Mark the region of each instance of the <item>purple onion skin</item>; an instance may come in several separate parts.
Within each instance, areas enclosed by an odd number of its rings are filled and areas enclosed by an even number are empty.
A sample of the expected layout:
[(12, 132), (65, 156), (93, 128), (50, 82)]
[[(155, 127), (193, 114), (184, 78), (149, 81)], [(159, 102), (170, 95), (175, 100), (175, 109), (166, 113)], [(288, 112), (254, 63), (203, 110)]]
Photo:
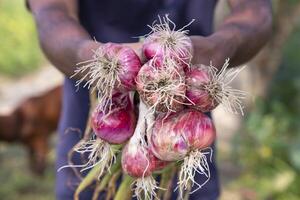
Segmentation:
[(168, 118), (164, 119), (163, 118), (165, 117), (161, 117), (157, 119), (153, 128), (150, 142), (151, 144), (151, 148), (155, 156), (162, 160), (169, 161), (174, 161), (183, 159), (187, 154), (189, 150), (189, 148), (188, 144), (179, 132), (172, 131), (173, 127), (176, 122), (175, 118), (171, 117), (175, 114), (171, 114)]
[(211, 146), (216, 137), (216, 132), (212, 119), (210, 118), (206, 115), (198, 111), (194, 110), (190, 110), (180, 116), (179, 122), (175, 128), (175, 131), (180, 131), (184, 126), (183, 131), (185, 136), (188, 140), (189, 144), (192, 148), (193, 149), (202, 149)]
[(194, 68), (192, 69), (186, 73), (186, 81), (187, 89), (186, 94), (187, 98), (193, 102), (195, 104), (193, 105), (189, 106), (194, 108), (203, 112), (208, 112), (212, 110), (218, 106), (218, 102), (211, 96), (207, 90), (205, 90), (203, 86), (211, 81), (208, 71), (203, 68)]
[(155, 157), (151, 150), (147, 149), (143, 152), (138, 145), (129, 143), (123, 148), (121, 161), (122, 165), (122, 168), (125, 173), (133, 177), (139, 178), (144, 176), (145, 177), (151, 175), (153, 171), (161, 169), (167, 165), (167, 162), (159, 160), (159, 159)]
[[(133, 135), (136, 123), (136, 119), (133, 106), (130, 100), (128, 94), (122, 103), (126, 105), (120, 105), (121, 102), (117, 102), (117, 100), (121, 100), (116, 98), (116, 103), (113, 107), (109, 114), (105, 114), (97, 109), (93, 112), (91, 122), (92, 127), (94, 132), (95, 132), (96, 136), (107, 142), (111, 144), (121, 144), (125, 142)], [(117, 98), (120, 96), (112, 97)]]
[(160, 115), (156, 120), (153, 130), (150, 142), (151, 142), (151, 148), (155, 156), (162, 160), (169, 161), (174, 161), (183, 159), (187, 155), (189, 151), (196, 149), (200, 150), (204, 148), (209, 147), (213, 142), (216, 136), (215, 128), (212, 121), (209, 117), (202, 113), (196, 110), (191, 109), (187, 109), (177, 113), (174, 113), (168, 116)]
[(129, 89), (135, 89), (135, 79), (141, 67), (141, 62), (139, 58), (136, 54), (132, 49), (128, 47), (123, 47), (125, 48), (121, 49), (119, 57), (120, 59), (120, 65), (123, 66), (123, 69), (119, 76), (124, 86)]
[(137, 55), (134, 50), (126, 46), (121, 45), (119, 44), (111, 43), (107, 43), (105, 47), (107, 55), (109, 58), (113, 59), (117, 56), (117, 61), (120, 68), (119, 71), (118, 76), (121, 82), (122, 87), (121, 89), (129, 91), (135, 89), (135, 79), (141, 67), (141, 63), (140, 59)]

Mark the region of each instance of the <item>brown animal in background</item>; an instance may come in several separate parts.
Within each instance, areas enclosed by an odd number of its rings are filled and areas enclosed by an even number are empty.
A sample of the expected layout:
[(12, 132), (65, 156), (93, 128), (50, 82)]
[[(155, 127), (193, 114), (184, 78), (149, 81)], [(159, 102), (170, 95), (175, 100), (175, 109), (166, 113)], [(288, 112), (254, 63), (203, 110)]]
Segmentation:
[(62, 98), (62, 87), (58, 86), (53, 89), (42, 94), (37, 96), (31, 97), (22, 102), (10, 115), (0, 116), (0, 141), (13, 142), (19, 142), (23, 144), (28, 148), (31, 168), (36, 174), (41, 174), (44, 172), (46, 165), (46, 156), (49, 149), (48, 141), (51, 134), (55, 132), (57, 128), (60, 114), (61, 110)]

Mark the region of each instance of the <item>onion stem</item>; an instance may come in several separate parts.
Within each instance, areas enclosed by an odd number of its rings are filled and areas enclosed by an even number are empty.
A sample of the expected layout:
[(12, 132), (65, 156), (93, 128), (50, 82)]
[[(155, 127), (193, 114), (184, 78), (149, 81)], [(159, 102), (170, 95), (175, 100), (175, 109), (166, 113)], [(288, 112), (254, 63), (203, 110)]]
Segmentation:
[(112, 196), (114, 196), (116, 192), (116, 183), (118, 179), (121, 175), (122, 173), (122, 169), (120, 168), (121, 169), (117, 169), (119, 170), (115, 172), (115, 173), (111, 178), (108, 184), (107, 189), (107, 194), (105, 199), (107, 200), (111, 200)]
[[(210, 155), (210, 162), (212, 158), (212, 153), (213, 153), (211, 148), (206, 148), (210, 151), (205, 152), (205, 149), (201, 150), (195, 150), (191, 151), (187, 157), (185, 157), (181, 166), (178, 177), (178, 185), (176, 189), (179, 189), (179, 194), (182, 199), (185, 193), (187, 192), (191, 194), (202, 188), (210, 179), (210, 170), (208, 162), (206, 155)], [(195, 175), (196, 173), (203, 174), (206, 178), (206, 180), (202, 183), (198, 183), (195, 179)], [(195, 185), (198, 187), (192, 191), (188, 191)]]
[[(92, 113), (95, 107), (96, 107), (97, 101), (97, 97), (93, 92), (89, 91), (89, 97), (90, 103), (89, 116), (86, 122), (86, 128), (84, 132), (83, 139), (80, 140), (68, 153), (67, 160), (68, 158), (68, 165), (73, 166), (74, 164), (72, 160), (73, 154), (74, 156), (75, 149), (76, 149), (84, 142), (90, 139), (92, 131), (91, 132), (91, 127), (90, 125)], [(72, 169), (75, 174), (79, 179), (83, 179), (83, 178), (79, 171), (74, 167), (72, 167)], [(81, 133), (80, 129), (79, 128), (78, 132)]]
[(162, 188), (166, 189), (164, 190), (159, 190), (157, 195), (160, 199), (164, 199), (166, 200), (170, 199), (172, 192), (172, 187), (173, 179), (176, 173), (176, 167), (173, 163), (164, 169), (161, 175), (161, 179), (159, 187)]
[(134, 179), (131, 177), (127, 175), (124, 175), (121, 185), (120, 185), (118, 190), (115, 196), (114, 200), (130, 200), (131, 198), (132, 193), (131, 188), (131, 184), (133, 183)]
[(91, 184), (96, 178), (98, 173), (99, 173), (100, 169), (101, 168), (95, 167), (94, 167), (82, 181), (81, 181), (74, 194), (74, 200), (79, 200), (79, 196), (81, 192)]
[[(110, 173), (107, 173), (99, 182), (99, 183), (96, 188), (93, 195), (93, 200), (97, 200), (99, 195), (106, 187), (109, 183), (112, 177), (120, 170), (121, 166), (120, 156), (118, 156), (117, 161), (111, 168), (110, 171)], [(97, 175), (97, 172), (96, 174), (92, 174), (95, 175), (94, 179)]]
[(147, 126), (146, 125), (147, 120), (146, 119), (147, 114), (148, 110), (147, 107), (143, 101), (141, 100), (139, 104), (139, 115), (135, 131), (132, 137), (129, 142), (131, 143), (135, 143), (139, 145), (139, 146), (146, 147), (147, 145), (145, 138), (146, 130)]
[[(96, 167), (95, 167), (91, 169), (85, 178), (83, 178), (76, 190), (74, 194), (74, 200), (79, 200), (79, 196), (81, 192), (91, 184), (92, 184), (92, 182), (96, 180), (101, 169), (102, 168)], [(112, 167), (110, 173), (107, 173), (100, 182), (99, 188), (100, 187), (105, 187), (107, 184), (110, 178), (113, 174), (116, 171), (120, 168), (121, 162), (120, 156), (118, 156), (117, 162)]]
[(221, 104), (222, 103), (227, 111), (234, 114), (238, 114), (239, 111), (242, 115), (244, 115), (242, 103), (242, 98), (243, 100), (246, 96), (248, 94), (244, 91), (239, 90), (231, 87), (230, 84), (245, 67), (246, 66), (239, 68), (232, 68), (228, 69), (229, 63), (229, 57), (225, 62), (221, 69), (222, 70), (219, 70), (212, 65), (212, 62), (208, 68), (211, 78), (210, 84), (204, 85), (204, 89), (209, 92), (209, 93), (217, 102)]

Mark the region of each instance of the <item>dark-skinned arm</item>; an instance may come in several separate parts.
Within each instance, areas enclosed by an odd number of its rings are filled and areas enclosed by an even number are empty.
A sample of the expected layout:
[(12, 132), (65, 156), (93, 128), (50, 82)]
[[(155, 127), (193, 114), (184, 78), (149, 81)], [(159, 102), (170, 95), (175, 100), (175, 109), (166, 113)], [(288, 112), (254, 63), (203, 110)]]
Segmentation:
[(195, 36), (191, 36), (194, 47), (194, 55), (193, 62), (208, 65), (211, 60), (216, 67), (221, 67), (227, 57), (231, 59), (231, 66), (241, 65), (251, 59), (266, 43), (271, 33), (272, 25), (272, 17), (271, 0), (228, 0), (231, 10), (230, 14), (217, 29), (213, 34), (207, 37)]
[(92, 49), (96, 49), (99, 45), (98, 43), (94, 42), (86, 31), (80, 24), (77, 19), (76, 6), (76, 0), (29, 0), (29, 6), (36, 22), (39, 35), (40, 44), (44, 53), (51, 62), (61, 71), (68, 76), (73, 74), (77, 63), (90, 59), (92, 54)]

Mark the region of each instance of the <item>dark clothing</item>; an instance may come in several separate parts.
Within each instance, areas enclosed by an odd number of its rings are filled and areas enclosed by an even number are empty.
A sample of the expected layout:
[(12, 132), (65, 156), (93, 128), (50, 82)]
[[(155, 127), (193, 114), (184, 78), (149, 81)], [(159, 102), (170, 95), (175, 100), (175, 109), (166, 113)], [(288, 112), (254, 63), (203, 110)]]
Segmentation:
[[(175, 22), (178, 29), (189, 23), (193, 19), (197, 20), (192, 25), (188, 27), (190, 35), (201, 35), (205, 36), (211, 34), (213, 16), (216, 0), (101, 0), (79, 0), (79, 15), (81, 23), (93, 38), (100, 42), (137, 42), (136, 36), (144, 35), (151, 30), (146, 26), (156, 20), (158, 15), (162, 16), (169, 14), (170, 19)], [(89, 99), (88, 90), (84, 88), (77, 89), (73, 80), (66, 78), (64, 86), (63, 107), (59, 129), (59, 135), (57, 149), (57, 168), (67, 164), (67, 155), (70, 150), (79, 140), (82, 136), (85, 127), (89, 109)], [(71, 169), (65, 169), (57, 173), (56, 188), (56, 197), (60, 200), (69, 200), (73, 199), (73, 193), (79, 181), (76, 177)], [(210, 163), (211, 175), (210, 181), (201, 189), (191, 195), (190, 199), (205, 200), (210, 200), (217, 199), (219, 194), (219, 187), (217, 171), (214, 160)], [(82, 199), (86, 200), (91, 199), (92, 193), (91, 189), (86, 189), (81, 195)], [(74, 162), (80, 165), (79, 158), (73, 158)], [(202, 176), (197, 174), (197, 180), (201, 183)], [(71, 128), (81, 129), (81, 134), (80, 132)], [(175, 199), (176, 192), (171, 199)]]
[(144, 35), (151, 30), (146, 25), (151, 25), (158, 17), (158, 15), (163, 16), (168, 13), (171, 20), (175, 22), (176, 26), (180, 28), (189, 23), (193, 19), (197, 20), (192, 25), (188, 27), (191, 35), (209, 35), (212, 31), (212, 24), (213, 16), (216, 0), (125, 0), (106, 0), (102, 1), (92, 0), (81, 0), (79, 3), (79, 17), (82, 24), (91, 35), (101, 42), (134, 42), (138, 40), (133, 37)]

